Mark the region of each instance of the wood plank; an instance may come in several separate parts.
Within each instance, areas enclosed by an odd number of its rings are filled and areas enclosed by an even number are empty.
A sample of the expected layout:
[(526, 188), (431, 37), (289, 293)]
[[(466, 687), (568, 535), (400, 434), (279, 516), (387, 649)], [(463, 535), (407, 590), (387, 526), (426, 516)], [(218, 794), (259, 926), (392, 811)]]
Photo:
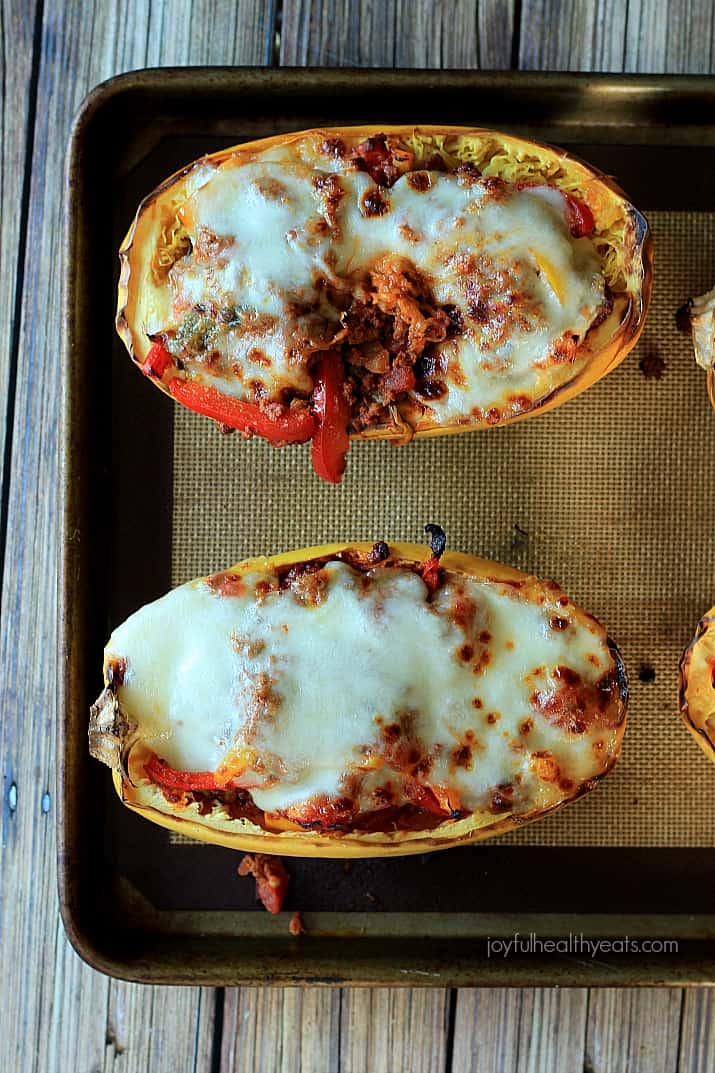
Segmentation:
[(442, 67), (485, 68), (509, 67), (511, 58), (514, 0), (436, 0), (427, 3), (410, 0), (385, 0), (381, 3), (355, 3), (351, 0), (284, 0), (280, 60), (284, 65), (310, 65), (438, 68)]
[(340, 1073), (394, 1073), (399, 1070), (408, 1073), (433, 1073), (446, 1068), (446, 1048), (449, 992), (445, 989), (410, 989), (377, 988), (373, 989), (345, 989), (342, 994), (340, 1048)]
[(561, 70), (622, 71), (624, 59), (627, 5), (618, 0), (575, 0), (567, 5), (558, 0), (523, 0), (519, 33), (518, 67), (532, 70)]
[(675, 17), (667, 17), (660, 0), (629, 0), (628, 9), (624, 71), (662, 73), (709, 73), (715, 70), (715, 0), (699, 0)]
[(213, 1040), (215, 990), (208, 988), (155, 987), (144, 988), (114, 980), (111, 985), (106, 1023), (103, 1073), (125, 1073), (129, 1071), (190, 1070), (205, 1073), (210, 1069)]
[(519, 67), (527, 69), (618, 71), (659, 73), (710, 73), (715, 62), (715, 0), (702, 0), (688, 7), (687, 16), (666, 18), (662, 0), (631, 0), (627, 5), (615, 0), (577, 0), (569, 5), (557, 0), (523, 0), (519, 30)]
[(336, 1073), (339, 1067), (340, 1009), (340, 992), (334, 989), (312, 988), (246, 988), (226, 990), (220, 1070), (224, 1073), (294, 1073)]
[[(626, 6), (610, 0), (582, 0), (566, 6), (557, 0), (523, 0), (519, 32), (519, 65), (526, 68), (685, 73), (707, 73), (715, 70), (715, 1), (703, 0), (689, 7), (687, 17), (667, 18), (661, 0), (631, 0)], [(675, 1069), (678, 1034), (678, 1012), (683, 1001), (680, 989), (656, 992), (622, 992), (593, 990), (590, 1000), (586, 1067), (598, 1073), (602, 1070), (646, 1070)], [(680, 1068), (709, 1069), (713, 1067), (712, 1009), (713, 991), (686, 993)]]
[(492, 1073), (495, 1069), (503, 1073), (551, 1073), (555, 1070), (582, 1070), (587, 1008), (587, 988), (574, 989), (493, 989), (459, 990), (457, 1000), (454, 1031), (454, 1046), (451, 1073)]
[(590, 990), (586, 1039), (586, 1055), (585, 1068), (592, 1073), (612, 1073), (623, 1070), (629, 1073), (676, 1073), (678, 1062), (678, 1042), (683, 990), (672, 988), (615, 989), (595, 988)]
[[(38, 0), (3, 0), (0, 4), (0, 83), (3, 89), (0, 105), (0, 204), (7, 209), (0, 214), (0, 491), (3, 485), (8, 404), (12, 388), (13, 345), (18, 327), (16, 312), (18, 277), (22, 270), (19, 262), (20, 238), (24, 221), (29, 128), (28, 117), (33, 95), (33, 41)], [(0, 494), (0, 550), (3, 546), (4, 519)], [(0, 552), (0, 570), (2, 566), (2, 556)]]
[(678, 1073), (711, 1073), (715, 1065), (715, 987), (705, 989), (689, 989), (685, 991), (683, 1002), (678, 1051)]
[[(301, 64), (400, 67), (508, 67), (512, 57), (513, 0), (464, 0), (416, 3), (412, 0), (386, 0), (381, 4), (356, 4), (348, 0), (285, 0), (280, 57), (282, 65)], [(445, 1068), (449, 993), (444, 989), (418, 990), (344, 990), (341, 1001), (340, 1066), (342, 1073), (389, 1070), (429, 1071)], [(300, 1066), (304, 1069), (333, 1070), (333, 1065)], [(335, 1024), (322, 1030), (334, 1035)], [(227, 1008), (235, 1002), (228, 991)], [(224, 1061), (221, 1068), (226, 1071), (232, 1067)]]
[[(234, 1069), (239, 1054), (246, 1070), (294, 1068), (321, 1073), (338, 1068), (334, 1045), (339, 1035), (341, 1043), (339, 1055), (341, 1073), (361, 1073), (365, 1070), (430, 1070), (445, 1068), (448, 992), (442, 989), (426, 991), (344, 990), (339, 1008), (318, 995), (311, 1023), (311, 1050), (307, 1053), (302, 1019), (294, 1031), (274, 1032), (282, 1002), (291, 1002), (282, 1012), (292, 1026), (297, 1010), (295, 993), (270, 990), (242, 991), (230, 989), (226, 992), (221, 1070), (225, 1073)], [(285, 0), (283, 7), (280, 62), (284, 65), (459, 67), (509, 67), (512, 46), (513, 0), (457, 0), (453, 3), (400, 0), (357, 4), (349, 0)]]
[[(22, 375), (18, 377), (9, 479), (7, 550), (1, 593), (0, 654), (0, 747), (5, 773), (0, 858), (3, 892), (23, 892), (0, 899), (0, 935), (3, 966), (12, 966), (12, 987), (6, 988), (4, 1030), (0, 1037), (0, 1069), (39, 1073), (73, 1069), (139, 1071), (163, 1068), (209, 1070), (212, 1041), (213, 993), (196, 988), (177, 992), (113, 983), (84, 966), (69, 948), (57, 919), (55, 869), (54, 799), (56, 717), (53, 706), (57, 676), (55, 553), (58, 538), (57, 487), (57, 416), (60, 200), (65, 147), (72, 115), (87, 90), (118, 71), (158, 63), (261, 63), (272, 51), (272, 7), (244, 1), (189, 0), (179, 5), (163, 0), (62, 4), (47, 0), (42, 24), (37, 121), (35, 126), (19, 341)], [(4, 207), (14, 203), (22, 181), (23, 111), (26, 107), (28, 59), (32, 36), (32, 6), (19, 1), (3, 5), (3, 55), (6, 59), (3, 124)], [(17, 213), (4, 212), (0, 248), (7, 281), (18, 254)], [(12, 301), (4, 290), (0, 311), (5, 320)], [(5, 404), (6, 382), (0, 383), (0, 411)]]

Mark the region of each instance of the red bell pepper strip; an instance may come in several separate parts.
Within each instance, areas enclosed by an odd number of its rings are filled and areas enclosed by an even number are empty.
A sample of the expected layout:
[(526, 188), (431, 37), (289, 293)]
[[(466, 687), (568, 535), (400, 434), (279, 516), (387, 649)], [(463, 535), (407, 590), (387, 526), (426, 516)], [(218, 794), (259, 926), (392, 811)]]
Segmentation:
[(595, 229), (595, 221), (591, 210), (586, 203), (568, 193), (561, 191), (566, 205), (566, 222), (573, 237), (585, 237), (591, 235)]
[(189, 791), (194, 790), (219, 790), (213, 772), (202, 772), (180, 771), (171, 767), (167, 762), (154, 755), (144, 766), (145, 773), (152, 782), (168, 789)]
[(202, 414), (231, 427), (258, 435), (275, 445), (306, 442), (312, 437), (316, 421), (308, 410), (286, 410), (277, 417), (261, 410), (257, 405), (239, 400), (226, 395), (215, 388), (182, 378), (176, 377), (169, 381), (168, 389), (173, 398), (191, 410)]
[(317, 423), (312, 442), (312, 464), (317, 475), (327, 482), (339, 484), (345, 469), (349, 440), (347, 429), (350, 419), (350, 406), (343, 390), (345, 375), (341, 355), (334, 351), (328, 351), (321, 356), (316, 369), (313, 402)]
[(420, 571), (421, 576), (430, 593), (434, 593), (440, 587), (441, 579), (441, 569), (439, 565), (439, 559), (433, 556), (422, 564)]
[(446, 534), (440, 525), (430, 523), (424, 526), (425, 532), (429, 534), (432, 554), (421, 566), (420, 571), (421, 576), (431, 595), (438, 590), (442, 580), (442, 572), (439, 564), (446, 547)]
[[(444, 818), (450, 817), (458, 808), (454, 810), (446, 801), (446, 795), (439, 795), (435, 791), (432, 787), (421, 784), (416, 779), (406, 779), (403, 784), (403, 792), (410, 802), (415, 806), (433, 815)], [(445, 796), (445, 800), (440, 800), (441, 796)]]
[(169, 366), (173, 364), (173, 359), (171, 355), (161, 343), (154, 343), (150, 348), (147, 354), (146, 358), (141, 367), (143, 373), (156, 379), (161, 379)]

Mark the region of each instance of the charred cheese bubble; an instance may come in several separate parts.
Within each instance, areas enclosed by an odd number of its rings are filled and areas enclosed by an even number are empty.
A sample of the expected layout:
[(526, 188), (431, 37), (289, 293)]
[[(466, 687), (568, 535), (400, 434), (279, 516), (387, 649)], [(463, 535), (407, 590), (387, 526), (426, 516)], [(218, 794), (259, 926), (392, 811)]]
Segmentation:
[(296, 855), (359, 856), (420, 852), (485, 837), (537, 817), (586, 792), (615, 763), (623, 736), (627, 684), (618, 652), (598, 622), (571, 603), (556, 585), (466, 556), (447, 555), (439, 566), (413, 545), (376, 545), (323, 548), (245, 563), (224, 574), (191, 582), (141, 610), (114, 631), (105, 651), (106, 690), (93, 712), (90, 736), (92, 752), (115, 768), (117, 787), (126, 803), (155, 821), (223, 845)]
[[(344, 427), (353, 435), (393, 438), (498, 425), (557, 404), (595, 382), (625, 356), (640, 332), (650, 292), (650, 242), (645, 221), (609, 180), (559, 151), (504, 135), (453, 128), (347, 128), (343, 131), (314, 131), (268, 139), (205, 157), (166, 182), (142, 204), (122, 249), (118, 328), (133, 357), (162, 388), (191, 408), (281, 444), (317, 436), (322, 423), (335, 425), (335, 415), (324, 416), (316, 400), (323, 387), (322, 357), (329, 355)], [(288, 415), (294, 423), (277, 431), (270, 423)]]
[(684, 653), (680, 668), (680, 704), (682, 718), (695, 739), (708, 757), (715, 762), (715, 606), (700, 621), (694, 638)]

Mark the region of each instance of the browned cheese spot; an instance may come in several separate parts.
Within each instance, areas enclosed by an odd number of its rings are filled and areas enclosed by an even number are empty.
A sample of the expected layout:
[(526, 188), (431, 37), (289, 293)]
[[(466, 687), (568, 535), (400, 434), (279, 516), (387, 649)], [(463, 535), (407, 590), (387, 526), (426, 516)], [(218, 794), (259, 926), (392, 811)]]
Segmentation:
[(389, 212), (390, 207), (388, 198), (377, 189), (373, 189), (365, 192), (361, 200), (361, 212), (364, 217), (379, 217), (384, 215)]
[(221, 352), (217, 349), (213, 348), (206, 352), (203, 359), (204, 365), (210, 369), (214, 368), (221, 362), (222, 356)]
[(338, 207), (344, 196), (345, 192), (339, 175), (333, 173), (327, 174), (319, 173), (313, 179), (313, 187), (319, 195), (324, 209), (330, 221), (334, 222)]
[(459, 387), (465, 387), (468, 383), (467, 378), (457, 358), (453, 357), (449, 363), (449, 376), (454, 384)]
[(306, 236), (307, 245), (311, 247), (315, 247), (319, 245), (327, 238), (330, 233), (331, 227), (330, 223), (322, 216), (315, 216), (309, 218), (306, 222), (304, 228)]
[(426, 380), (416, 388), (417, 393), (423, 398), (427, 400), (432, 400), (441, 398), (446, 395), (448, 390), (446, 384), (440, 380)]
[(488, 649), (484, 648), (473, 665), (473, 675), (481, 675), (491, 663), (492, 659), (491, 655)]
[(399, 723), (392, 723), (382, 727), (381, 733), (383, 739), (386, 744), (393, 744), (400, 738), (401, 730)]
[(240, 596), (244, 595), (246, 590), (242, 576), (227, 571), (212, 576), (206, 579), (206, 584), (213, 593), (220, 596)]
[(422, 240), (423, 236), (409, 225), (405, 223), (401, 223), (398, 229), (402, 238), (406, 241), (412, 244), (417, 244)]
[(472, 770), (472, 747), (468, 744), (459, 744), (450, 753), (449, 768), (451, 774), (458, 768), (468, 770)]
[(323, 603), (328, 584), (328, 573), (324, 570), (310, 571), (306, 570), (291, 579), (290, 588), (296, 599), (305, 606), (316, 607)]
[(230, 236), (219, 236), (207, 228), (199, 227), (193, 246), (193, 255), (196, 261), (205, 263), (216, 259), (220, 254), (233, 246), (236, 240)]
[(235, 634), (231, 634), (230, 638), (232, 646), (237, 653), (244, 656), (249, 659), (254, 659), (263, 652), (266, 646), (264, 640), (260, 639), (248, 640), (250, 639), (242, 638)]
[(427, 172), (423, 171), (415, 171), (407, 175), (407, 181), (411, 188), (418, 192), (424, 192), (430, 188), (432, 184), (431, 178)]
[(263, 367), (270, 367), (272, 363), (271, 358), (258, 348), (254, 348), (249, 349), (247, 356), (247, 360), (253, 364)]
[(561, 364), (573, 361), (577, 348), (577, 341), (576, 337), (569, 333), (565, 333), (561, 338), (556, 340), (552, 345), (551, 352), (552, 361), (557, 364)]
[(265, 384), (261, 380), (252, 379), (247, 382), (247, 387), (251, 392), (255, 402), (259, 402), (265, 399), (267, 395), (267, 389)]
[(342, 139), (338, 137), (326, 137), (321, 144), (320, 149), (323, 154), (334, 159), (342, 159), (346, 153), (346, 148)]
[(255, 583), (254, 592), (255, 601), (258, 605), (262, 605), (271, 593), (275, 592), (277, 587), (272, 581), (262, 579)]
[(254, 180), (253, 185), (259, 195), (268, 201), (279, 201), (284, 204), (287, 202), (287, 189), (284, 184), (274, 177), (264, 176)]
[[(266, 719), (270, 720), (275, 716), (283, 702), (283, 697), (274, 690), (275, 681), (264, 671), (250, 677), (251, 688), (247, 698), (242, 699), (242, 705), (245, 711), (246, 740), (249, 740), (251, 733), (259, 722)], [(253, 764), (257, 771), (257, 765)]]
[(527, 395), (520, 394), (522, 395), (511, 395), (507, 397), (510, 404), (510, 409), (513, 414), (519, 414), (527, 412), (532, 406), (532, 399)]
[(511, 784), (502, 784), (497, 787), (491, 792), (488, 807), (489, 811), (495, 814), (504, 813), (510, 811), (513, 806), (513, 789)]
[(560, 769), (558, 763), (552, 753), (547, 750), (532, 752), (529, 765), (531, 770), (537, 777), (543, 781), (551, 783), (556, 783), (560, 777)]

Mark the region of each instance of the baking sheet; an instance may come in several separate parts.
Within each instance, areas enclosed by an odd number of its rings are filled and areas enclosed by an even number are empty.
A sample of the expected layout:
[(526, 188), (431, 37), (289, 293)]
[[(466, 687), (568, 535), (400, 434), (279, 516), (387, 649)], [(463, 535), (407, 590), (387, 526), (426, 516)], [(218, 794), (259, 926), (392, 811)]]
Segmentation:
[[(233, 984), (246, 981), (419, 984), (672, 983), (715, 980), (713, 890), (715, 867), (706, 796), (715, 774), (679, 723), (675, 690), (676, 658), (713, 595), (713, 420), (687, 342), (675, 333), (672, 312), (688, 294), (711, 286), (715, 160), (712, 82), (704, 79), (455, 72), (193, 70), (135, 72), (100, 87), (77, 120), (70, 163), (65, 288), (65, 413), (63, 570), (59, 878), (64, 923), (79, 953), (100, 970), (148, 982)], [(385, 444), (354, 444), (344, 486), (332, 489), (313, 479), (306, 448), (282, 451), (217, 435), (211, 423), (175, 407), (132, 369), (112, 329), (117, 247), (140, 197), (186, 160), (241, 140), (322, 123), (444, 120), (500, 127), (566, 146), (620, 178), (656, 232), (656, 291), (643, 341), (619, 370), (562, 409), (510, 428), (416, 443), (400, 452)], [(121, 808), (105, 770), (86, 753), (87, 710), (101, 686), (102, 644), (115, 623), (174, 584), (253, 554), (330, 539), (418, 538), (426, 520), (444, 523), (453, 548), (475, 551), (559, 580), (577, 600), (602, 617), (624, 649), (632, 686), (631, 722), (620, 765), (590, 797), (503, 840), (421, 857), (355, 862), (292, 860), (287, 908), (305, 910), (311, 935), (298, 940), (257, 905), (252, 882), (236, 878), (236, 854), (216, 847), (172, 843), (168, 834)], [(586, 961), (569, 955), (488, 961), (484, 936), (539, 932), (678, 936), (677, 953)]]

